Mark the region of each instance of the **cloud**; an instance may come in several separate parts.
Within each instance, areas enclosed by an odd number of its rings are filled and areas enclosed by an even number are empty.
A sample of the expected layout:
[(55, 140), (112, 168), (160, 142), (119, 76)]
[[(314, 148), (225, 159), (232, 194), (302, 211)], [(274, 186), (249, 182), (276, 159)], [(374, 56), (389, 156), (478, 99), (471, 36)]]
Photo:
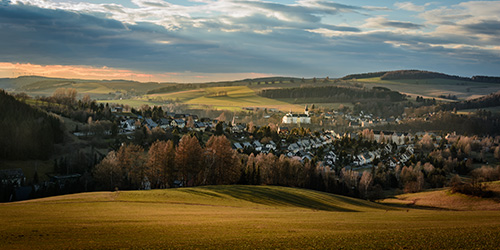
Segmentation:
[(414, 3), (410, 2), (397, 2), (393, 5), (398, 9), (401, 9), (414, 12), (421, 12), (425, 11), (426, 7), (432, 4), (433, 3), (427, 3), (424, 5), (415, 5)]
[(365, 27), (374, 28), (388, 28), (409, 29), (419, 29), (424, 27), (424, 25), (417, 24), (409, 22), (404, 21), (388, 20), (387, 18), (380, 16), (377, 17), (369, 18), (366, 21)]
[(47, 77), (66, 78), (88, 79), (93, 80), (131, 80), (145, 82), (149, 81), (164, 82), (202, 82), (241, 79), (248, 78), (268, 77), (273, 75), (254, 73), (211, 73), (189, 72), (174, 72), (152, 73), (145, 74), (141, 72), (130, 70), (105, 67), (95, 67), (83, 65), (41, 65), (26, 63), (10, 63), (0, 62), (0, 77), (16, 77), (26, 75), (35, 75)]
[[(0, 61), (26, 63), (41, 65), (90, 65), (96, 68), (104, 66), (116, 69), (125, 69), (150, 74), (162, 72), (193, 72), (197, 75), (239, 72), (256, 72), (271, 74), (306, 76), (343, 74), (358, 71), (384, 70), (405, 66), (417, 68), (419, 64), (427, 67), (430, 61), (435, 62), (436, 70), (446, 64), (457, 69), (481, 70), (481, 61), (488, 64), (487, 69), (498, 66), (500, 40), (498, 31), (500, 7), (498, 1), (482, 2), (465, 2), (449, 6), (433, 4), (417, 5), (410, 2), (395, 3), (396, 9), (391, 10), (387, 7), (347, 5), (325, 0), (299, 0), (288, 4), (257, 0), (235, 0), (191, 1), (185, 4), (160, 0), (133, 0), (129, 5), (64, 2), (59, 0), (13, 0), (0, 6)], [(412, 10), (421, 12), (416, 16), (402, 17), (400, 10)]]

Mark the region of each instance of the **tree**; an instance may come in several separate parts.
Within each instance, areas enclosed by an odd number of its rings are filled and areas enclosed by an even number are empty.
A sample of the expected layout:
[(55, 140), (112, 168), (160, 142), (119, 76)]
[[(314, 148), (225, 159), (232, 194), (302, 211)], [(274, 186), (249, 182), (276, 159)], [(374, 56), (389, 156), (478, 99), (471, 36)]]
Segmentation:
[(57, 103), (69, 105), (72, 104), (76, 102), (76, 97), (77, 93), (76, 89), (72, 88), (59, 88), (55, 90), (52, 96), (52, 97)]
[(89, 106), (91, 102), (92, 101), (90, 96), (89, 94), (85, 94), (82, 99), (82, 103), (83, 103), (87, 106)]
[(224, 133), (223, 126), (223, 122), (219, 121), (216, 126), (215, 129), (215, 130), (214, 134), (217, 135), (223, 135)]
[(127, 145), (125, 144), (120, 147), (116, 154), (118, 165), (121, 170), (124, 177), (124, 180), (120, 188), (123, 189), (138, 189), (143, 188), (144, 181), (145, 177), (145, 167), (144, 169), (145, 162), (144, 149), (140, 146), (132, 144)]
[(197, 183), (196, 179), (201, 169), (202, 149), (197, 138), (196, 137), (185, 134), (181, 139), (177, 148), (175, 152), (175, 159), (176, 165), (183, 179), (183, 186), (192, 186)]
[(123, 179), (123, 175), (122, 171), (119, 166), (117, 156), (115, 151), (111, 151), (98, 165), (96, 165), (93, 171), (93, 175), (97, 182), (103, 189), (108, 190), (113, 190), (118, 187), (121, 187)]
[(194, 128), (195, 122), (194, 124), (194, 120), (192, 116), (189, 116), (187, 119), (186, 123), (186, 127), (189, 128)]
[(231, 148), (231, 142), (224, 136), (211, 136), (207, 143), (203, 156), (204, 164), (202, 184), (220, 185), (225, 184), (232, 184), (237, 182), (241, 173), (241, 166), (237, 152)]
[(359, 185), (359, 190), (362, 198), (368, 198), (368, 192), (371, 187), (373, 183), (373, 177), (372, 173), (368, 171), (364, 171), (360, 180)]
[(161, 188), (172, 187), (175, 179), (175, 148), (172, 141), (171, 140), (167, 141), (157, 141), (152, 144), (148, 152), (148, 159), (146, 165), (146, 176), (151, 183), (151, 188)]

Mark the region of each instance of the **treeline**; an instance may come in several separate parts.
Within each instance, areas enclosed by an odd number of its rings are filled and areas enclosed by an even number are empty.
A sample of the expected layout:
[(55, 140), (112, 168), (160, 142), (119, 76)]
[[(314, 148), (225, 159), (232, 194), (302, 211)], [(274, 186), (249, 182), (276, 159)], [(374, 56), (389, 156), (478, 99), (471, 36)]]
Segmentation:
[(482, 76), (473, 76), (471, 79), (476, 82), (494, 83), (500, 83), (500, 77)]
[[(408, 131), (419, 131), (454, 132), (461, 134), (492, 135), (499, 135), (500, 131), (500, 116), (491, 115), (491, 112), (479, 112), (478, 115), (474, 116), (455, 114), (448, 112), (439, 111), (428, 119), (427, 121), (419, 120), (410, 121), (400, 124), (391, 124), (380, 126), (377, 129), (399, 131), (403, 132)], [(412, 113), (412, 108), (410, 108), (405, 112)]]
[(177, 84), (169, 86), (168, 86), (155, 89), (148, 91), (147, 94), (152, 94), (165, 93), (177, 91), (186, 90), (195, 89), (199, 87), (199, 83), (198, 85), (188, 84)]
[[(111, 152), (93, 169), (93, 174), (99, 188), (104, 190), (125, 189), (142, 189), (175, 187), (176, 185), (187, 186), (233, 184), (239, 180), (241, 172), (241, 155), (231, 148), (230, 141), (224, 136), (212, 136), (203, 148), (196, 136), (185, 134), (176, 146), (172, 140), (154, 142), (146, 153), (143, 147), (133, 144), (123, 145), (116, 151)], [(174, 183), (179, 179), (182, 183)]]
[(401, 101), (405, 100), (405, 95), (395, 91), (388, 91), (384, 89), (374, 89), (370, 90), (366, 89), (351, 88), (332, 86), (322, 86), (320, 87), (301, 87), (295, 88), (273, 89), (267, 89), (263, 90), (258, 93), (261, 96), (269, 98), (324, 98), (333, 102), (339, 102), (360, 100), (367, 99), (385, 99), (389, 101)]
[(53, 152), (53, 144), (62, 142), (64, 129), (61, 121), (56, 117), (44, 111), (34, 108), (27, 104), (17, 100), (3, 90), (0, 90), (0, 122), (1, 126), (0, 133), (0, 159), (18, 160), (19, 159), (48, 159)]
[(361, 79), (366, 78), (380, 77), (381, 80), (391, 80), (414, 79), (435, 79), (433, 78), (442, 79), (446, 79), (468, 81), (490, 83), (500, 83), (500, 77), (482, 76), (464, 77), (452, 75), (436, 72), (417, 70), (399, 70), (395, 71), (386, 71), (365, 73), (357, 74), (353, 74), (342, 77), (341, 80)]
[(357, 172), (343, 168), (337, 173), (321, 166), (314, 160), (302, 162), (294, 158), (289, 158), (284, 155), (276, 156), (272, 153), (266, 154), (240, 154), (233, 150), (228, 139), (224, 136), (212, 136), (203, 147), (195, 136), (184, 135), (176, 147), (173, 141), (155, 141), (146, 153), (143, 147), (133, 144), (123, 145), (116, 151), (111, 152), (93, 169), (93, 176), (98, 189), (104, 190), (129, 189), (168, 188), (179, 186), (221, 185), (230, 184), (265, 185), (275, 185), (306, 188), (359, 197), (368, 197), (366, 192), (372, 192), (374, 180), (369, 171), (361, 175)]
[(387, 73), (387, 71), (384, 71), (380, 72), (373, 72), (369, 73), (353, 74), (348, 75), (341, 78), (341, 80), (342, 80), (361, 79), (366, 78), (380, 77)]
[(426, 71), (418, 70), (400, 70), (396, 71), (392, 71), (388, 72), (381, 76), (381, 80), (390, 80), (413, 79), (430, 79), (437, 78), (441, 79), (464, 80), (470, 80), (470, 78), (449, 75), (441, 73), (435, 72)]

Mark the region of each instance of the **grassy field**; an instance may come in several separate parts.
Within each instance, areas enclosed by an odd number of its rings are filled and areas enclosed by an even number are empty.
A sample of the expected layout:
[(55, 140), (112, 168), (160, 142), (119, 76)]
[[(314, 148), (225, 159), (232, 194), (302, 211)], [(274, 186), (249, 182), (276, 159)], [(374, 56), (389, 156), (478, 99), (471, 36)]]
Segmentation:
[(280, 187), (256, 186), (209, 186), (205, 187), (165, 190), (85, 193), (0, 205), (0, 249), (177, 249), (181, 248), (228, 249), (277, 249), (386, 248), (427, 249), (431, 248), (492, 249), (500, 245), (500, 213), (496, 211), (453, 211), (414, 209), (399, 209), (365, 201), (313, 191)]
[[(432, 190), (416, 193), (411, 193), (399, 195), (379, 201), (381, 204), (406, 205), (425, 207), (429, 207), (447, 210), (467, 211), (470, 210), (493, 210), (500, 211), (500, 202), (498, 198), (486, 199), (456, 193), (454, 194), (450, 193), (449, 188)], [(497, 194), (500, 194), (500, 181), (487, 183), (487, 188)]]
[(500, 90), (500, 84), (482, 83), (467, 81), (444, 79), (420, 79), (398, 80), (381, 80), (379, 76), (374, 78), (357, 79), (356, 81), (363, 83), (367, 87), (379, 86), (386, 87), (392, 90), (401, 92), (405, 94), (410, 95), (414, 98), (418, 95), (427, 98), (436, 98), (441, 95), (456, 95), (459, 100), (471, 99), (483, 96)]
[[(273, 108), (281, 110), (291, 110), (296, 111), (304, 108), (300, 105), (295, 105), (285, 102), (262, 97), (257, 95), (255, 91), (246, 86), (229, 86), (225, 87), (214, 87), (181, 91), (158, 94), (154, 94), (146, 96), (142, 99), (147, 99), (148, 101), (161, 100), (177, 100), (194, 108), (207, 108), (231, 110), (240, 110), (246, 107)], [(215, 96), (214, 93), (218, 93), (223, 91), (227, 95), (219, 96)]]

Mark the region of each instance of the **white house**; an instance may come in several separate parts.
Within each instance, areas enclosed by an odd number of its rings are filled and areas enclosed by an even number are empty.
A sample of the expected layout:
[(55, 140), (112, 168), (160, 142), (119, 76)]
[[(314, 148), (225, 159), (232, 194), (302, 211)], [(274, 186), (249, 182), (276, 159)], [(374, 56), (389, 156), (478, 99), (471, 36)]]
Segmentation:
[(174, 119), (173, 121), (172, 119), (171, 126), (175, 127), (184, 128), (186, 125), (185, 121), (182, 119)]

